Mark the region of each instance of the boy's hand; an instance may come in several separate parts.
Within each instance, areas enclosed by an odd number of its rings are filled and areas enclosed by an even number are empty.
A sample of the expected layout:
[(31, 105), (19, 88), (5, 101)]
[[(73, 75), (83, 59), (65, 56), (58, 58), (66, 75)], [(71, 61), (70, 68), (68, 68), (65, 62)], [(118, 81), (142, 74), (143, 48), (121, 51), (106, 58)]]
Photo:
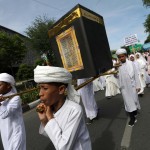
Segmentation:
[(43, 108), (43, 112), (38, 112), (38, 115), (41, 122), (45, 127), (46, 123), (47, 125), (48, 119), (46, 115), (46, 106), (42, 103), (40, 103), (37, 107), (37, 108), (41, 108), (42, 107)]
[(46, 116), (49, 121), (50, 119), (54, 118), (53, 113), (51, 106), (47, 106), (46, 109)]

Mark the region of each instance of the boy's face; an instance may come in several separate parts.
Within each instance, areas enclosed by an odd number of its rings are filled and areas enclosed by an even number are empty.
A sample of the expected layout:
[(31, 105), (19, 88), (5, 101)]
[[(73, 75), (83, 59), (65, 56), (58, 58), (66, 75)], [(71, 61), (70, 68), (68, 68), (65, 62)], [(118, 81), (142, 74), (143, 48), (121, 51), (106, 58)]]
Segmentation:
[(40, 100), (43, 101), (44, 104), (50, 106), (54, 105), (55, 104), (59, 101), (60, 97), (65, 90), (66, 89), (62, 88), (63, 84), (62, 86), (57, 86), (53, 84), (49, 83), (50, 84), (42, 83), (40, 85), (39, 83), (40, 88), (39, 97), (40, 95)]
[(119, 62), (120, 61), (123, 63), (127, 62), (126, 61), (126, 54), (122, 54), (118, 55)]
[(2, 81), (0, 81), (0, 94), (5, 94), (9, 92), (11, 88), (10, 84)]

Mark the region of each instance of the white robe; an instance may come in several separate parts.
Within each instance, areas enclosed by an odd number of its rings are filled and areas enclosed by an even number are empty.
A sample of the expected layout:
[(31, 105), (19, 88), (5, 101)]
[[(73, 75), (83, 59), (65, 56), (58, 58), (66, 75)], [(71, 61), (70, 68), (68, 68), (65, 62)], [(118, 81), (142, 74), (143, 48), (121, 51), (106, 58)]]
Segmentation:
[(104, 76), (100, 76), (99, 79), (100, 83), (104, 89), (105, 85), (106, 87), (106, 82)]
[(93, 91), (96, 92), (100, 90), (104, 90), (104, 88), (99, 80), (99, 78), (98, 78), (94, 80), (93, 83)]
[(119, 85), (117, 79), (113, 76), (115, 75), (106, 75), (105, 77), (104, 75), (106, 82), (106, 87), (105, 96), (107, 97), (114, 96), (118, 94), (120, 94), (120, 92)]
[[(91, 119), (91, 120), (96, 117), (98, 112), (98, 108), (95, 100), (93, 89), (93, 83), (91, 83), (93, 82), (89, 83), (85, 86), (83, 87), (79, 90), (78, 91), (81, 96), (82, 101), (84, 106), (87, 118)], [(87, 81), (88, 79), (88, 78), (86, 79), (79, 79), (77, 80), (77, 84), (79, 85)]]
[(146, 87), (146, 63), (141, 59), (137, 59), (138, 65), (139, 63), (140, 71), (140, 79), (141, 85), (143, 88)]
[[(6, 99), (5, 101), (1, 102), (0, 111), (0, 131), (3, 145), (4, 149), (5, 150), (26, 150), (26, 137), (24, 124), (22, 112), (21, 101), (19, 96), (16, 96), (11, 99), (12, 100)], [(2, 96), (7, 96), (15, 93), (12, 92), (10, 92), (4, 95)]]
[(144, 78), (145, 77), (141, 75), (142, 73), (141, 68), (139, 62), (138, 62), (135, 60), (131, 62), (135, 63), (134, 64), (137, 71), (140, 83), (140, 91), (137, 93), (140, 94), (144, 92), (145, 85), (146, 86)]
[(146, 84), (150, 84), (150, 74), (149, 76), (147, 71), (146, 73)]
[(121, 65), (123, 66), (120, 66), (118, 70), (119, 70), (119, 83), (120, 87), (124, 102), (125, 108), (126, 111), (128, 112), (132, 112), (138, 109), (140, 109), (140, 106), (137, 93), (136, 90), (136, 89), (140, 88), (140, 84), (137, 71), (134, 64), (130, 61), (126, 60), (126, 62)]
[(70, 100), (66, 100), (63, 106), (54, 114), (54, 118), (49, 121), (44, 128), (42, 125), (43, 124), (41, 124), (39, 132), (41, 134), (48, 136), (54, 145), (56, 149), (57, 150), (91, 150), (91, 143), (88, 131), (84, 121), (83, 116), (82, 109), (80, 105)]

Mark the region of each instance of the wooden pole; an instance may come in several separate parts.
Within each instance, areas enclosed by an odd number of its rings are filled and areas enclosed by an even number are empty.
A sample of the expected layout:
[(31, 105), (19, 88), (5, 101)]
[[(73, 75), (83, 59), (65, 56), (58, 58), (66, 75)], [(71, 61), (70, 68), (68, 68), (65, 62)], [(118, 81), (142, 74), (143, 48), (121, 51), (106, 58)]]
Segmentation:
[[(78, 90), (85, 86), (89, 83), (101, 76), (113, 74), (117, 74), (118, 72), (119, 71), (114, 71), (112, 72), (107, 72), (100, 74), (97, 76), (90, 79), (76, 87), (75, 90)], [(37, 88), (35, 88), (24, 91), (14, 94), (8, 96), (4, 96), (3, 99), (4, 100), (9, 98), (10, 99), (15, 96), (21, 95), (27, 93), (40, 89), (39, 88), (38, 86)]]
[(118, 72), (119, 71), (114, 71), (110, 73), (105, 72), (107, 73), (105, 73), (99, 74), (99, 75), (90, 79), (76, 87), (75, 89), (78, 90), (85, 86), (89, 83), (93, 81), (101, 76), (113, 74), (117, 74)]

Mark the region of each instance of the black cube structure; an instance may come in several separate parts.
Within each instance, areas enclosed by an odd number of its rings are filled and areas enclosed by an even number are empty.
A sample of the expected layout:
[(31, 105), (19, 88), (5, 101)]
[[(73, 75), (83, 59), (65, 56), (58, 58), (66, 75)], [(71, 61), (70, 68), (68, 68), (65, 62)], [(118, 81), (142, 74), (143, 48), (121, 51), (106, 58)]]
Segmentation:
[(93, 77), (101, 73), (103, 73), (112, 68), (112, 60), (108, 41), (104, 24), (103, 17), (96, 13), (78, 4), (55, 23), (49, 30), (50, 46), (51, 48), (54, 52), (57, 58), (58, 64), (60, 67), (64, 67), (65, 68), (72, 73), (74, 79)]

